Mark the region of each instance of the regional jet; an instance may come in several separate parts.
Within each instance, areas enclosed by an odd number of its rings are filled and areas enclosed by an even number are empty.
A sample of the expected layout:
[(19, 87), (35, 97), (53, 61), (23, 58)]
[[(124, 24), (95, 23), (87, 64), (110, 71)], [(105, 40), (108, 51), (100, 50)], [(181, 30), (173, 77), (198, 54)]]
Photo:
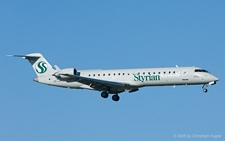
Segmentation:
[(198, 67), (181, 67), (155, 68), (146, 68), (124, 69), (102, 70), (79, 70), (72, 68), (60, 69), (57, 65), (53, 68), (44, 57), (41, 53), (33, 53), (32, 54), (22, 55), (9, 55), (16, 57), (21, 57), (28, 60), (31, 64), (34, 70), (37, 75), (33, 80), (37, 82), (53, 86), (76, 89), (84, 89), (93, 90), (101, 92), (101, 98), (108, 98), (109, 94), (112, 94), (112, 101), (119, 101), (119, 94), (123, 92), (128, 91), (129, 93), (138, 91), (140, 88), (148, 86), (168, 86), (191, 85), (203, 85), (202, 89), (206, 94), (208, 85), (214, 85), (220, 79), (210, 73), (206, 70)]

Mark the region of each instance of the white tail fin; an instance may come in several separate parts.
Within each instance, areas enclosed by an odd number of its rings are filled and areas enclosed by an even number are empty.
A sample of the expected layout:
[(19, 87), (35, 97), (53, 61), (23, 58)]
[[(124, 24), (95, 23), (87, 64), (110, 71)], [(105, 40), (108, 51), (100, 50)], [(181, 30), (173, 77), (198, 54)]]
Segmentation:
[(42, 54), (38, 53), (31, 53), (33, 54), (21, 55), (10, 55), (16, 57), (21, 57), (28, 60), (31, 64), (34, 70), (37, 75), (37, 76), (41, 76), (45, 75), (54, 74), (56, 72), (48, 62), (43, 56)]

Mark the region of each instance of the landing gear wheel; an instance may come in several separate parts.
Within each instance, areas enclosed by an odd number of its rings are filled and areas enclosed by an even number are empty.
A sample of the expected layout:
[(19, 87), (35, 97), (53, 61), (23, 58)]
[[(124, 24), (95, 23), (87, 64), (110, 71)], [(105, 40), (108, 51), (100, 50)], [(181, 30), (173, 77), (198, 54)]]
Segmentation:
[(206, 93), (208, 92), (207, 88), (208, 84), (204, 84), (202, 88), (203, 88), (203, 92)]
[(207, 93), (209, 91), (207, 89), (203, 89), (203, 92)]
[(101, 95), (102, 98), (108, 98), (108, 93), (106, 92), (102, 92)]
[(113, 101), (119, 101), (120, 97), (116, 94), (117, 95), (113, 95), (112, 98)]

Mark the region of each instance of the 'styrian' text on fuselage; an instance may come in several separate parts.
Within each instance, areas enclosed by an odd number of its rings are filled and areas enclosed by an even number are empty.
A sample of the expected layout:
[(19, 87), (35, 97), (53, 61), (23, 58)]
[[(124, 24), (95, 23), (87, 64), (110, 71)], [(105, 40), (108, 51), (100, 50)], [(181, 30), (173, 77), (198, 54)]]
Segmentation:
[(160, 75), (144, 75), (134, 74), (134, 81), (142, 81), (140, 82), (149, 81), (159, 81), (160, 79)]

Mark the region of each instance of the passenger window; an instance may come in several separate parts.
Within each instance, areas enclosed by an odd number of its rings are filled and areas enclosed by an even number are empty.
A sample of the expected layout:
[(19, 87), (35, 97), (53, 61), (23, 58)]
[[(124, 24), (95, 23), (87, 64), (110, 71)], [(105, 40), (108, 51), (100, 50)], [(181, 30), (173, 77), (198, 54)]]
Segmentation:
[(105, 76), (105, 74), (102, 75)]
[(91, 76), (89, 73), (89, 78)]
[(145, 72), (143, 72), (143, 75), (145, 75)]
[(97, 75), (100, 76), (100, 74)]
[(125, 73), (122, 74), (125, 75)]
[(157, 73), (160, 74), (160, 72)]
[(155, 74), (155, 72), (152, 73)]
[(149, 75), (152, 73), (148, 72)]
[(116, 74), (117, 73), (114, 73), (114, 77)]
[(166, 74), (166, 72), (163, 73)]
[(177, 72), (173, 71), (174, 74)]
[(171, 71), (169, 71), (169, 74), (171, 74)]
[(110, 76), (110, 73), (107, 75)]
[(92, 75), (95, 76), (95, 74)]
[(120, 75), (120, 73), (117, 74)]
[(128, 74), (129, 76), (129, 73)]

